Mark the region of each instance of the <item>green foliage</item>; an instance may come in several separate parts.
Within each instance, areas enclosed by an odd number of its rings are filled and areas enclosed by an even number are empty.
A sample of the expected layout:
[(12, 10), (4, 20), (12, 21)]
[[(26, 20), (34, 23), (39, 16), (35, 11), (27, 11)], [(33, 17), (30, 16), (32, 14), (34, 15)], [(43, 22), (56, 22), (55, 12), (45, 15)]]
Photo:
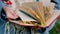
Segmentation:
[(50, 34), (60, 34), (60, 18), (59, 18), (56, 23), (52, 30), (51, 29)]

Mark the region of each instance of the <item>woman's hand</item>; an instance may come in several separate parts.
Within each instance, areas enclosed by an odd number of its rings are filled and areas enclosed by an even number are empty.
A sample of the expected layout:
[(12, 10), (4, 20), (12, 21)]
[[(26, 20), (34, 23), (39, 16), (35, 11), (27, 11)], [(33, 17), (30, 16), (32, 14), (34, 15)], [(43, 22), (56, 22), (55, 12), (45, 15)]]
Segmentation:
[(6, 6), (3, 7), (3, 8), (6, 12), (7, 18), (11, 19), (15, 19), (18, 18), (18, 17), (15, 12), (15, 11), (11, 9)]

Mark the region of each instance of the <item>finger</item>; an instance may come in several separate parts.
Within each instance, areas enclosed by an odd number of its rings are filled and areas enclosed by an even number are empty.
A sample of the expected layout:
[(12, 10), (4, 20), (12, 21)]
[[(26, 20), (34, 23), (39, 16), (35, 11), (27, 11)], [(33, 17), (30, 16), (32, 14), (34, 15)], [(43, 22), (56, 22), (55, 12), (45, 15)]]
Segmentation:
[(16, 19), (18, 17), (14, 11), (14, 10), (11, 9), (5, 6), (4, 9), (6, 12), (7, 18)]
[(16, 15), (14, 15), (8, 12), (6, 14), (8, 19), (9, 18), (14, 19), (18, 18), (18, 16)]
[(51, 9), (53, 9), (55, 5), (55, 3), (51, 3)]

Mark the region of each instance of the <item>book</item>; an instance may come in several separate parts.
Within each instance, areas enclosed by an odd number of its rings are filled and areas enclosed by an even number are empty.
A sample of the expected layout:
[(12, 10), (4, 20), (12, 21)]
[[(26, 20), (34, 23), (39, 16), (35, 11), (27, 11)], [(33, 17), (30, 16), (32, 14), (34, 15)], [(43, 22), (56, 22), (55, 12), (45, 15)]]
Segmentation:
[[(39, 26), (39, 27), (44, 27), (45, 28), (45, 27), (49, 27), (60, 15), (59, 13), (60, 11), (57, 10), (53, 10), (54, 7), (54, 5), (51, 4), (52, 6), (44, 7), (43, 4), (38, 2), (36, 4), (35, 2), (32, 2), (32, 3), (25, 3), (18, 7), (17, 7), (16, 13), (22, 20), (18, 20), (18, 21), (11, 21), (22, 26), (36, 26), (36, 27)], [(46, 8), (49, 10), (47, 12), (45, 11), (46, 10)], [(45, 15), (45, 12), (48, 13)], [(49, 17), (46, 19), (46, 17)], [(47, 16), (46, 16), (47, 15)]]
[[(54, 10), (54, 12), (50, 19), (47, 21), (45, 26), (39, 26), (40, 27), (46, 28), (52, 25), (53, 22), (54, 23), (56, 19), (57, 20), (60, 17), (60, 14), (59, 13), (60, 13), (60, 10)], [(20, 23), (20, 21), (13, 21), (11, 20), (11, 22), (15, 23), (16, 24), (20, 25), (20, 26), (32, 26), (35, 27), (35, 25), (34, 24), (23, 24), (23, 23)], [(21, 16), (20, 18), (24, 19), (24, 21), (27, 21), (27, 19), (28, 19), (29, 21), (31, 21), (31, 19), (28, 18), (27, 17), (25, 18), (24, 16), (26, 16), (20, 13), (19, 15)], [(35, 20), (32, 20), (32, 21), (35, 21)], [(38, 27), (36, 26), (36, 27)], [(21, 15), (22, 15), (22, 16)], [(24, 17), (24, 18), (23, 18)], [(26, 18), (27, 18), (27, 19)]]

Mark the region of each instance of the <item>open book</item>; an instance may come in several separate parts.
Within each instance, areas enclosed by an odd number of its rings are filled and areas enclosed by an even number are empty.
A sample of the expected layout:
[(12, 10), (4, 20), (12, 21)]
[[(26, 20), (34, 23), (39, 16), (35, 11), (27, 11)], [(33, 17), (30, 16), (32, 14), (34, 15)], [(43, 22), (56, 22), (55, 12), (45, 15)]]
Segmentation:
[[(51, 6), (47, 7), (47, 10), (48, 12), (45, 11), (46, 8), (45, 7), (43, 7), (43, 5), (40, 3), (37, 2), (37, 3), (34, 2), (34, 3), (23, 3), (22, 6), (20, 6), (17, 8), (16, 13), (22, 20), (19, 20), (19, 21), (11, 21), (22, 26), (39, 26), (39, 27), (47, 27), (50, 26), (59, 17), (60, 14), (59, 13), (60, 11), (57, 10), (53, 10), (53, 7), (51, 8)], [(45, 12), (48, 13), (45, 15)], [(45, 12), (44, 11), (45, 11)]]

